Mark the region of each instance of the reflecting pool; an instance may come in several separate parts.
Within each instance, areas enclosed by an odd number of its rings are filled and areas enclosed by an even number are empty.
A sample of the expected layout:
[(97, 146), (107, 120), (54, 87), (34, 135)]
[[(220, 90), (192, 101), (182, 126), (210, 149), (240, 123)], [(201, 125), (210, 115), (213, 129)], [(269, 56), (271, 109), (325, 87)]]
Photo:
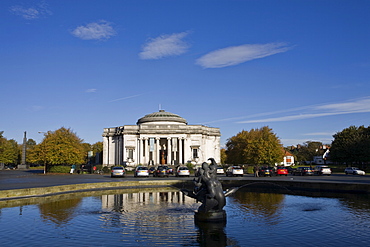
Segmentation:
[(227, 198), (225, 209), (227, 213), (227, 224), (194, 224), (194, 211), (200, 206), (195, 200), (184, 196), (175, 188), (154, 188), (146, 190), (105, 190), (8, 201), (0, 201), (0, 210), (1, 246), (168, 246), (343, 246), (369, 246), (370, 223), (370, 201), (368, 195), (346, 195), (328, 197), (271, 193), (260, 193), (242, 190)]

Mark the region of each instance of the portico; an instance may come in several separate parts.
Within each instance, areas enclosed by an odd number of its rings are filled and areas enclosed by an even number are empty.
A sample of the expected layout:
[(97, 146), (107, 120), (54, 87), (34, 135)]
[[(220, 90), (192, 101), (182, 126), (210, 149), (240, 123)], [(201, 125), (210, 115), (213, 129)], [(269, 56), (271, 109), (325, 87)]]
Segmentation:
[(104, 129), (103, 138), (103, 166), (124, 165), (130, 167), (134, 167), (140, 164), (145, 165), (176, 165), (185, 164), (191, 162), (195, 164), (206, 160), (211, 157), (220, 162), (220, 132), (219, 128), (214, 128), (201, 125), (188, 125), (186, 120), (178, 115), (160, 110), (161, 111), (149, 114), (139, 119), (136, 125), (128, 125), (117, 127)]

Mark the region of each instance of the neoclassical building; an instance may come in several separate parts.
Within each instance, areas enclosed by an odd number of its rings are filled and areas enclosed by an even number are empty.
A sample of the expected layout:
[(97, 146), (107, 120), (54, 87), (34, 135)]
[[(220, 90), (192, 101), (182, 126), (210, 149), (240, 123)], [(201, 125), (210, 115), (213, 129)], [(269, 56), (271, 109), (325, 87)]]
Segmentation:
[(105, 128), (103, 135), (103, 166), (126, 165), (129, 167), (135, 167), (139, 164), (146, 165), (158, 165), (162, 164), (171, 165), (179, 165), (191, 162), (195, 164), (201, 163), (212, 157), (218, 162), (220, 162), (220, 129), (201, 125), (188, 125), (187, 121), (178, 115), (162, 110), (144, 116), (137, 121), (136, 125), (126, 125), (118, 127)]

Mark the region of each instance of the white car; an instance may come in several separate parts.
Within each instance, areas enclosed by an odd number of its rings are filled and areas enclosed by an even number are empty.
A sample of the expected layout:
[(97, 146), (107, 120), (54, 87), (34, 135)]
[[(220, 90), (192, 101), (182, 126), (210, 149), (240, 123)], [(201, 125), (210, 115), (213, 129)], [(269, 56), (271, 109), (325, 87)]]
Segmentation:
[(148, 167), (140, 166), (136, 167), (136, 168), (134, 172), (134, 177), (149, 177), (149, 172)]
[(217, 167), (216, 171), (217, 175), (221, 175), (225, 174), (224, 169), (220, 166), (218, 167)]
[(180, 176), (185, 176), (189, 177), (190, 175), (190, 170), (186, 167), (178, 167), (176, 171), (176, 175), (177, 177)]
[(321, 175), (326, 175), (330, 176), (332, 173), (331, 168), (325, 165), (319, 165), (315, 167), (314, 170), (314, 174)]
[(226, 176), (243, 176), (244, 174), (243, 168), (242, 168), (239, 166), (231, 166), (227, 168), (226, 172)]
[(126, 172), (124, 168), (125, 167), (113, 167), (111, 171), (111, 177), (125, 177)]
[(346, 167), (344, 171), (346, 175), (350, 174), (357, 175), (365, 175), (365, 172), (356, 167)]

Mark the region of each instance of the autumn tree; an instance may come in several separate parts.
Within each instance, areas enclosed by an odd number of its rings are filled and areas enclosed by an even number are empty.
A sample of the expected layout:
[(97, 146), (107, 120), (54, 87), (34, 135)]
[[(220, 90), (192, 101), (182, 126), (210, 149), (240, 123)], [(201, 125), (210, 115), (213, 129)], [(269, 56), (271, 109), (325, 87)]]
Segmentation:
[(226, 162), (227, 158), (226, 149), (224, 148), (223, 147), (220, 151), (220, 158), (221, 160), (220, 162), (223, 166)]
[(349, 165), (354, 163), (360, 166), (361, 165), (370, 162), (370, 127), (359, 126), (361, 127), (351, 126), (333, 135), (334, 139), (330, 151), (330, 156), (331, 160)]
[(283, 159), (284, 151), (283, 153), (283, 148), (278, 137), (274, 134), (270, 128), (266, 126), (259, 129), (252, 129), (249, 131), (240, 131), (237, 135), (232, 137), (227, 140), (226, 146), (227, 162), (233, 164), (256, 164), (256, 165), (280, 163)]
[(0, 131), (0, 163), (7, 164), (16, 164), (19, 162), (20, 154), (20, 149), (17, 142), (16, 141), (12, 139), (8, 140), (4, 137), (3, 136), (3, 131)]
[(81, 164), (85, 163), (86, 159), (86, 145), (83, 144), (83, 140), (81, 139), (69, 128), (63, 127), (55, 131), (48, 131), (44, 136), (44, 138), (41, 143), (34, 147), (32, 151), (29, 155), (32, 163), (36, 163), (48, 165), (64, 165)]

